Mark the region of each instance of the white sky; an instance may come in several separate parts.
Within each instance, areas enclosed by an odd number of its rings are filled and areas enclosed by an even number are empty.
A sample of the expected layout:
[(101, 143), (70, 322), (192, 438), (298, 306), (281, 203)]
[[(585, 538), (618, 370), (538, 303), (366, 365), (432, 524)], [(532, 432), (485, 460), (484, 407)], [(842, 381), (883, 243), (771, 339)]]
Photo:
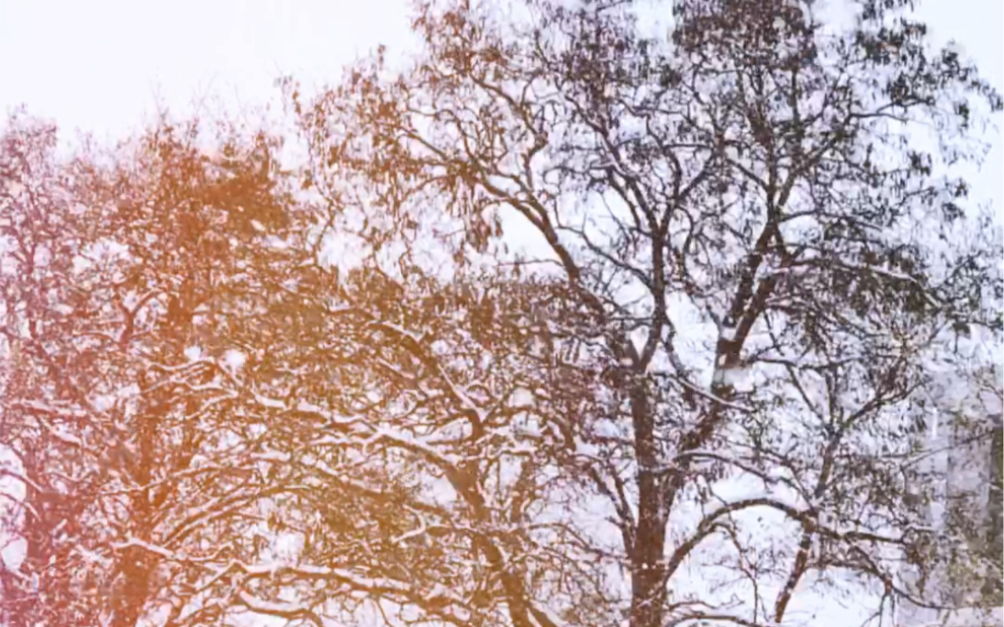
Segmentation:
[(408, 37), (410, 9), (405, 0), (104, 0), (0, 0), (0, 110), (26, 104), (30, 113), (54, 119), (65, 129), (92, 131), (98, 136), (119, 136), (138, 127), (163, 101), (176, 113), (190, 113), (193, 103), (210, 95), (229, 104), (258, 106), (278, 95), (273, 79), (288, 73), (308, 84), (338, 80), (343, 66), (384, 42), (395, 52)]
[[(290, 74), (309, 87), (339, 80), (343, 66), (382, 43), (388, 45), (392, 58), (412, 41), (408, 27), (412, 10), (407, 0), (51, 0), (0, 0), (0, 114), (24, 103), (31, 113), (58, 121), (65, 139), (77, 129), (94, 133), (99, 140), (117, 138), (137, 129), (162, 103), (178, 114), (191, 113), (197, 101), (214, 111), (236, 112), (278, 102), (274, 79)], [(922, 11), (938, 40), (957, 39), (995, 86), (1004, 89), (1004, 0), (928, 0)], [(1000, 133), (993, 134), (994, 148), (982, 172), (972, 179), (974, 200), (992, 201), (999, 217), (1004, 216), (1004, 157)]]
[[(0, 0), (0, 113), (25, 103), (30, 113), (57, 120), (67, 137), (76, 129), (92, 132), (100, 139), (120, 137), (137, 128), (155, 112), (158, 101), (179, 114), (191, 112), (196, 101), (217, 110), (222, 106), (233, 112), (278, 101), (273, 81), (280, 75), (292, 75), (309, 87), (339, 79), (343, 66), (381, 43), (388, 45), (391, 55), (403, 50), (411, 39), (408, 28), (411, 12), (409, 0), (77, 0)], [(1001, 0), (928, 0), (921, 9), (938, 40), (956, 39), (977, 62), (985, 76), (1000, 89), (1004, 87), (1004, 4)], [(1002, 141), (999, 133), (993, 136), (994, 149), (982, 173), (974, 179), (974, 195), (981, 200), (992, 200), (1000, 215), (1004, 205)]]

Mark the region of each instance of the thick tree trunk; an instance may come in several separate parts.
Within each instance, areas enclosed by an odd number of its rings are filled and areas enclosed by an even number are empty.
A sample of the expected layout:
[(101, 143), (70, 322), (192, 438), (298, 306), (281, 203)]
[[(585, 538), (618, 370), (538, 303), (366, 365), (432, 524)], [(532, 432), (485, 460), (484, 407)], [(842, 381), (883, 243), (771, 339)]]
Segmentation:
[(665, 596), (665, 561), (664, 557), (666, 522), (666, 514), (664, 506), (664, 486), (657, 473), (658, 451), (655, 439), (654, 419), (645, 386), (640, 383), (633, 383), (630, 398), (638, 469), (638, 487), (639, 493), (637, 530), (631, 552), (632, 574), (632, 594), (630, 614), (630, 627), (661, 627)]

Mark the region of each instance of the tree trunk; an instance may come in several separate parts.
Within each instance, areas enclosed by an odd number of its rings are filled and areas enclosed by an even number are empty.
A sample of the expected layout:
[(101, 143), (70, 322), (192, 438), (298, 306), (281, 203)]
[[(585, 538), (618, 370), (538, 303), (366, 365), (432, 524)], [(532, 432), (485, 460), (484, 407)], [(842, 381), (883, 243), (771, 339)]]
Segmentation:
[(666, 518), (664, 507), (663, 483), (657, 474), (658, 452), (655, 440), (654, 420), (646, 389), (643, 383), (633, 383), (630, 397), (638, 470), (638, 488), (639, 492), (637, 529), (631, 553), (632, 573), (632, 594), (630, 614), (630, 627), (661, 627), (665, 595), (665, 562), (664, 557)]

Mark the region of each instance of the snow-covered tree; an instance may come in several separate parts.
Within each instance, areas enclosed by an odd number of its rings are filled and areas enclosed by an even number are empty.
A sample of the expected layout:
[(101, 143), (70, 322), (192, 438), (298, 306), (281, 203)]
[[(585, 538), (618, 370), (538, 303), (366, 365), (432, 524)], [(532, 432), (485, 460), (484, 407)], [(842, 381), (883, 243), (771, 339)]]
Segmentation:
[[(912, 462), (923, 422), (909, 406), (931, 379), (927, 364), (972, 324), (999, 328), (1000, 278), (992, 258), (998, 242), (966, 236), (965, 182), (951, 176), (950, 165), (978, 156), (979, 112), (1000, 110), (1000, 99), (952, 49), (932, 51), (906, 3), (846, 3), (849, 20), (808, 2), (675, 2), (669, 36), (649, 33), (650, 8), (628, 2), (537, 2), (506, 4), (421, 2), (415, 28), (425, 38), (425, 53), (401, 75), (385, 69), (379, 57), (350, 71), (343, 84), (309, 100), (289, 86), (314, 156), (311, 178), (330, 206), (332, 222), (379, 247), (371, 263), (393, 278), (393, 303), (407, 302), (428, 275), (443, 276), (443, 260), (417, 257), (437, 239), (459, 259), (445, 283), (466, 272), (502, 272), (522, 258), (521, 271), (561, 289), (556, 311), (518, 324), (543, 356), (530, 375), (493, 361), (493, 342), (471, 348), (481, 324), (467, 307), (507, 311), (489, 291), (475, 289), (456, 329), (423, 321), (419, 313), (366, 309), (375, 346), (395, 345), (402, 357), (387, 363), (403, 393), (383, 382), (355, 440), (439, 479), (414, 515), (413, 534), (426, 534), (431, 525), (470, 539), (475, 557), (446, 558), (456, 569), (436, 582), (460, 622), (479, 620), (525, 625), (812, 622), (799, 599), (875, 597), (878, 615), (897, 599), (936, 606), (903, 576), (904, 559), (925, 570), (944, 555), (950, 541), (927, 526), (923, 474)], [(506, 413), (512, 389), (528, 390), (526, 410)], [(537, 443), (528, 450), (509, 444), (521, 434)], [(441, 497), (451, 508), (419, 514)], [(524, 255), (507, 255), (501, 246), (522, 246)]]
[(652, 6), (627, 0), (522, 0), (513, 2), (420, 1), (414, 25), (425, 49), (403, 73), (388, 70), (380, 54), (349, 69), (342, 83), (312, 96), (284, 85), (307, 157), (294, 172), (279, 169), (275, 139), (236, 132), (210, 157), (185, 129), (164, 125), (119, 150), (62, 163), (51, 155), (50, 131), (10, 131), (1, 157), (5, 371), (1, 444), (18, 459), (3, 471), (21, 483), (4, 523), (28, 550), (2, 573), (8, 624), (219, 625), (258, 620), (280, 624), (509, 625), (513, 627), (826, 624), (887, 619), (903, 604), (941, 612), (970, 602), (931, 587), (946, 572), (986, 577), (994, 560), (963, 526), (934, 524), (931, 507), (943, 497), (929, 435), (945, 363), (967, 336), (1000, 340), (1000, 241), (966, 202), (967, 186), (953, 167), (979, 158), (981, 124), (1002, 102), (954, 49), (932, 50), (906, 2), (847, 2), (831, 8), (792, 0), (685, 0)]
[[(221, 137), (219, 156), (206, 158), (192, 127), (173, 127), (165, 122), (139, 138), (109, 151), (83, 148), (76, 158), (58, 156), (54, 127), (17, 116), (9, 121), (0, 144), (0, 216), (4, 373), (0, 441), (5, 455), (3, 524), (5, 551), (0, 608), (6, 627), (57, 625), (137, 625), (150, 614), (171, 625), (202, 592), (197, 561), (232, 554), (228, 538), (239, 537), (248, 524), (231, 516), (271, 490), (254, 470), (252, 423), (244, 424), (232, 391), (219, 384), (232, 376), (225, 355), (240, 351), (240, 326), (228, 317), (236, 308), (246, 312), (257, 297), (262, 271), (270, 258), (253, 227), (280, 229), (288, 221), (270, 156), (274, 148), (267, 137)], [(184, 554), (189, 562), (165, 562), (164, 555)]]

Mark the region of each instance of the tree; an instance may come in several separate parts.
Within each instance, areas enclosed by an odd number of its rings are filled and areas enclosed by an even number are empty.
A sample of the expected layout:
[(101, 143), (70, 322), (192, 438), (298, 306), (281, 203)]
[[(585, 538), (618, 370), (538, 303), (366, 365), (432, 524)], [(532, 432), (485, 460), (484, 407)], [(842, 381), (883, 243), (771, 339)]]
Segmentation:
[[(0, 606), (6, 625), (136, 625), (152, 614), (173, 625), (203, 593), (198, 561), (228, 555), (235, 549), (226, 542), (246, 530), (247, 506), (269, 492), (254, 470), (252, 442), (230, 391), (218, 383), (233, 376), (222, 357), (240, 346), (241, 329), (228, 317), (235, 308), (253, 312), (255, 283), (275, 254), (254, 237), (256, 226), (280, 231), (289, 222), (271, 155), (276, 145), (265, 135), (248, 137), (232, 128), (218, 139), (219, 157), (210, 159), (198, 145), (198, 124), (176, 127), (165, 121), (148, 133), (105, 154), (86, 148), (70, 160), (55, 157), (55, 127), (16, 117), (9, 121), (0, 152), (0, 198), (3, 221), (3, 334), (6, 356), (1, 443), (15, 458), (4, 472), (23, 486), (23, 495), (5, 508), (4, 526), (26, 549), (18, 568), (4, 568)], [(192, 353), (193, 347), (221, 359), (212, 362)], [(186, 562), (166, 562), (165, 555), (186, 554)], [(195, 615), (212, 617), (219, 610), (210, 606)]]
[[(994, 243), (959, 240), (966, 183), (944, 175), (950, 165), (979, 156), (971, 131), (981, 111), (1000, 111), (1001, 100), (952, 49), (932, 52), (906, 3), (852, 3), (848, 28), (810, 4), (682, 1), (674, 4), (674, 26), (667, 38), (645, 36), (640, 9), (629, 2), (521, 2), (506, 13), (470, 3), (421, 3), (415, 25), (427, 47), (411, 71), (395, 76), (377, 58), (352, 70), (343, 84), (306, 103), (293, 83), (288, 87), (314, 155), (312, 178), (341, 222), (372, 225), (373, 265), (395, 272), (380, 250), (386, 241), (414, 241), (394, 288), (401, 294), (423, 289), (410, 251), (427, 245), (436, 223), (454, 224), (464, 237), (442, 237), (463, 264), (503, 269), (491, 240), (501, 217), (536, 236), (540, 260), (556, 269), (539, 275), (562, 286), (561, 308), (542, 330), (519, 325), (552, 353), (534, 372), (586, 369), (594, 374), (589, 384), (545, 387), (548, 410), (526, 410), (541, 430), (531, 455), (498, 480), (492, 475), (510, 459), (504, 443), (522, 432), (519, 419), (503, 419), (508, 388), (482, 385), (489, 375), (455, 353), (480, 324), (473, 318), (450, 341), (417, 315), (393, 314), (413, 321), (407, 333), (374, 321), (379, 346), (394, 340), (404, 354), (389, 370), (412, 373), (400, 416), (382, 409), (366, 418), (386, 452), (401, 451), (449, 483), (454, 533), (472, 535), (485, 583), (468, 588), (438, 579), (452, 593), (456, 620), (496, 620), (520, 626), (619, 621), (638, 626), (716, 622), (751, 624), (786, 621), (798, 590), (819, 585), (850, 595), (858, 584), (888, 603), (899, 597), (932, 606), (949, 604), (908, 586), (900, 565), (904, 558), (927, 570), (939, 557), (942, 538), (920, 526), (925, 481), (911, 464), (920, 423), (907, 407), (929, 381), (928, 361), (971, 325), (1001, 328), (992, 310), (1001, 297), (1000, 277), (990, 261)], [(620, 543), (611, 547), (589, 512), (596, 501)], [(754, 542), (761, 521), (775, 532), (770, 542)], [(542, 433), (544, 424), (561, 425), (553, 444)], [(916, 127), (933, 131), (936, 147), (914, 134)], [(513, 525), (511, 503), (527, 518)], [(432, 524), (416, 514), (418, 530)], [(597, 562), (583, 570), (584, 554)]]

